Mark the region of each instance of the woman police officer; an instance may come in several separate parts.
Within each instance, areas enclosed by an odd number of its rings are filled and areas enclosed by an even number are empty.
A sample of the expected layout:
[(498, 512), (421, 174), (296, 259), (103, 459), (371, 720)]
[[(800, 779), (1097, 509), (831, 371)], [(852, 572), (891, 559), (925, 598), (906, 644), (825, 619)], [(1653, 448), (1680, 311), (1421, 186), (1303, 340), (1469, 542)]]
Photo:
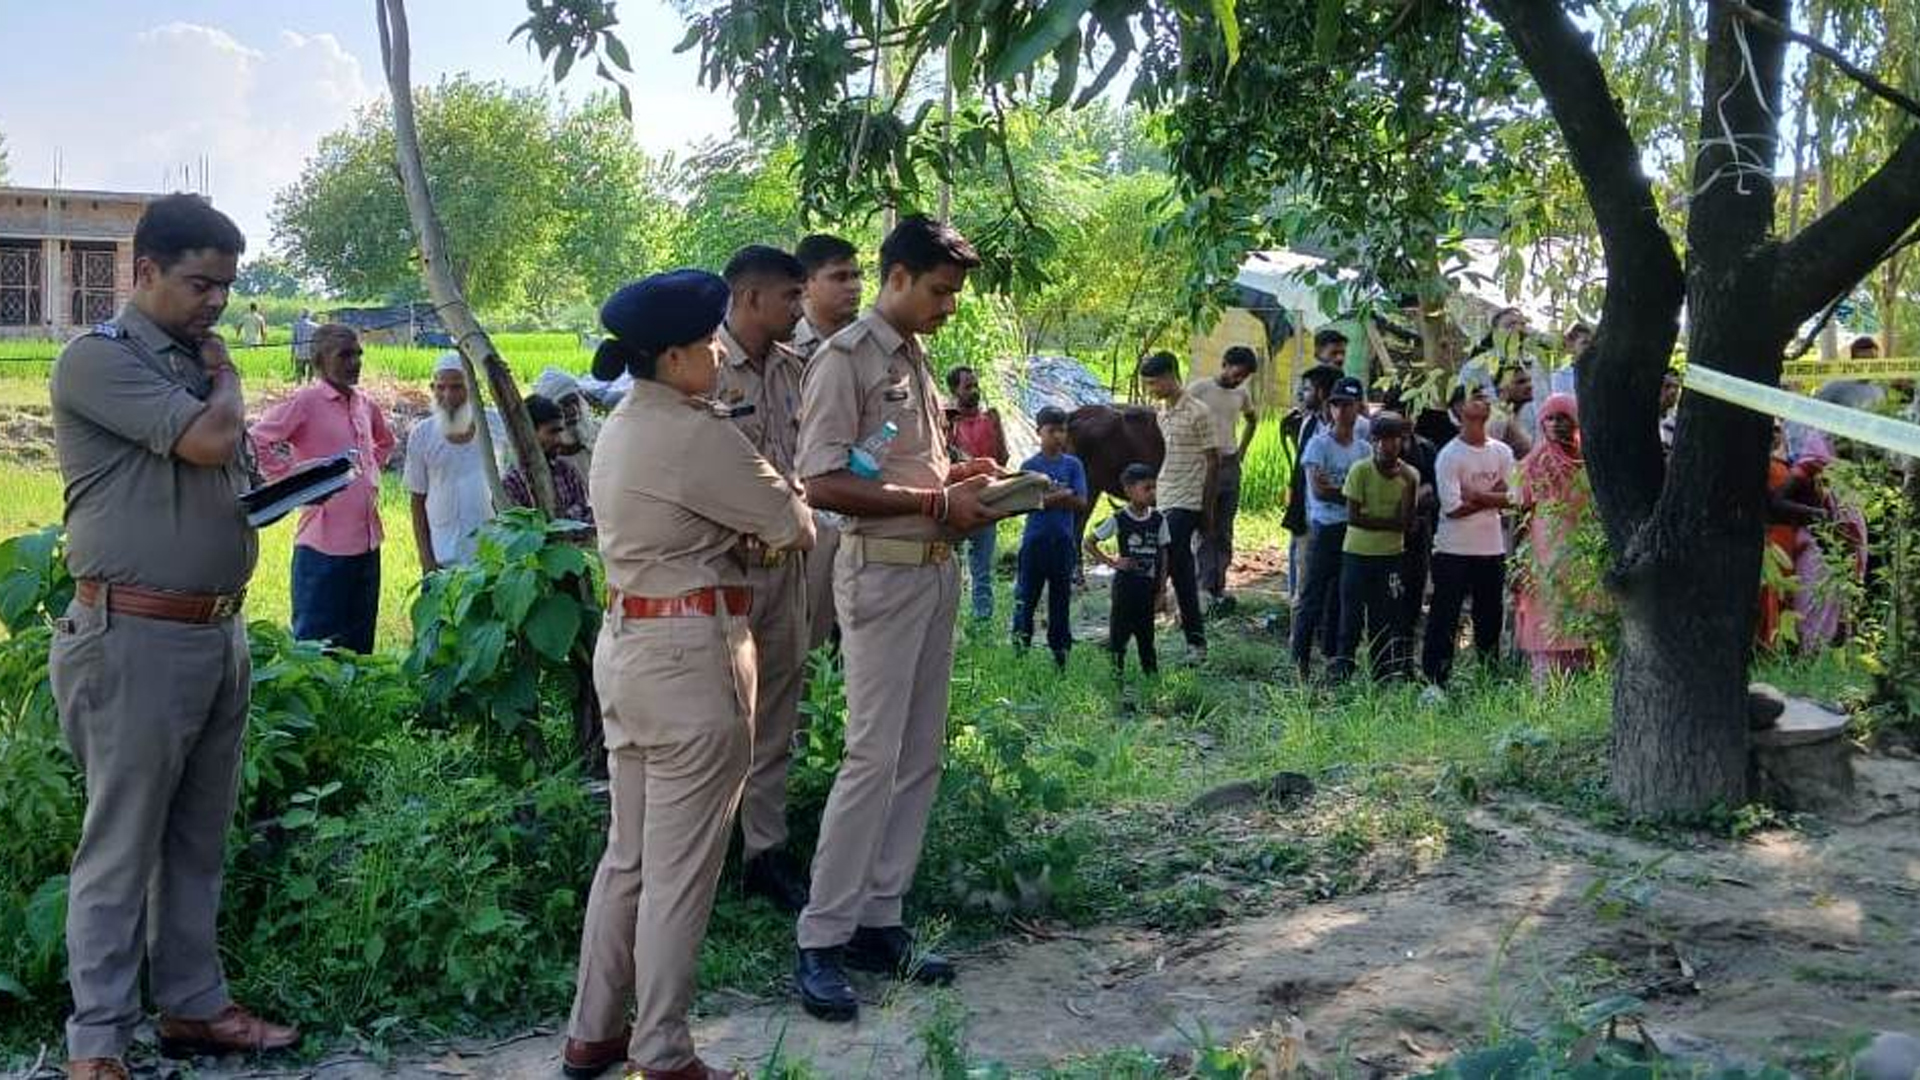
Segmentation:
[[(607, 847), (594, 878), (583, 931), (576, 997), (562, 1064), (569, 1077), (591, 1077), (621, 1062), (647, 1080), (711, 1080), (735, 1075), (708, 1067), (695, 1054), (686, 1016), (729, 832), (749, 765), (755, 672), (742, 544), (806, 550), (815, 538), (809, 507), (709, 400), (722, 354), (715, 336), (728, 304), (728, 286), (712, 273), (682, 270), (650, 277), (620, 289), (603, 306), (600, 319), (612, 336), (595, 354), (594, 375), (605, 380), (630, 372), (634, 384), (600, 432), (589, 483), (608, 584), (609, 610), (595, 650), (595, 682), (604, 710), (612, 805)], [(636, 1006), (630, 1032), (623, 1021), (629, 1000)]]

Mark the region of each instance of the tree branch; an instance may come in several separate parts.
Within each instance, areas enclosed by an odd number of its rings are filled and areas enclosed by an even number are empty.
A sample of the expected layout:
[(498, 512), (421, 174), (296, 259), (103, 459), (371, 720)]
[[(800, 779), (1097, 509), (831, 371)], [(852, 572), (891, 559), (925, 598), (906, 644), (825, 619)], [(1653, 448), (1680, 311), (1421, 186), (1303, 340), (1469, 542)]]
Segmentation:
[[(420, 250), (422, 272), (431, 296), (467, 367), (469, 378), (482, 374), (506, 425), (515, 454), (530, 483), (539, 510), (552, 517), (555, 504), (550, 472), (513, 376), (469, 307), (449, 256), (444, 230), (435, 208), (421, 156), (410, 83), (410, 37), (404, 0), (374, 0), (385, 75), (392, 102), (396, 158), (403, 180), (403, 190)], [(505, 505), (504, 492), (495, 489), (496, 505)]]
[(1641, 167), (1641, 154), (1588, 38), (1558, 4), (1537, 0), (1482, 0), (1539, 87), (1566, 142), (1601, 237), (1608, 282), (1599, 338), (1580, 363), (1578, 378), (1595, 499), (1614, 552), (1624, 554), (1637, 530), (1653, 515), (1663, 483), (1664, 458), (1655, 421), (1662, 378), (1671, 357), (1686, 280), (1672, 240), (1661, 223), (1650, 180)]
[(1795, 325), (1813, 316), (1839, 295), (1843, 295), (1885, 257), (1920, 218), (1920, 128), (1909, 134), (1892, 156), (1853, 192), (1782, 247), (1775, 280), (1776, 305)]
[(1800, 32), (1749, 5), (1745, 0), (1716, 0), (1735, 17), (1769, 33), (1801, 45), (1832, 63), (1849, 77), (1871, 93), (1920, 118), (1920, 102), (1856, 66), (1839, 50), (1810, 34)]
[(1851, 285), (1837, 293), (1824, 309), (1815, 323), (1805, 334), (1787, 357), (1789, 362), (1801, 359), (1814, 345), (1822, 332), (1831, 321), (1844, 301), (1877, 268), (1896, 256), (1899, 252), (1920, 242), (1920, 230), (1915, 230), (1898, 241), (1870, 266), (1864, 269)]
[(988, 97), (996, 118), (999, 136), (996, 142), (1004, 176), (1008, 185), (1013, 207), (1027, 225), (1032, 228), (1036, 223), (1036, 217), (1025, 201), (1011, 157), (1008, 145), (1008, 134), (1007, 121), (1002, 102), (996, 89), (989, 87)]

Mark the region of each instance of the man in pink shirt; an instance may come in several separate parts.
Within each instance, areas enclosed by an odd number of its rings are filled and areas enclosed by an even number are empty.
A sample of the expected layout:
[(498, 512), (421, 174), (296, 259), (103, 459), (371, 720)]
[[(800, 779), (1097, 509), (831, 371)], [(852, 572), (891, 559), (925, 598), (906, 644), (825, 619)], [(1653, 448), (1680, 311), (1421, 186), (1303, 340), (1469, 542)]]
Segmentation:
[(298, 391), (250, 427), (262, 474), (272, 480), (305, 462), (357, 450), (359, 472), (351, 484), (320, 504), (303, 508), (296, 533), (292, 569), (293, 634), (299, 639), (323, 641), (361, 654), (373, 651), (380, 589), (379, 547), (384, 536), (378, 510), (378, 479), (396, 444), (381, 407), (355, 389), (361, 373), (362, 348), (354, 330), (342, 324), (320, 326), (313, 336), (313, 360), (321, 380)]

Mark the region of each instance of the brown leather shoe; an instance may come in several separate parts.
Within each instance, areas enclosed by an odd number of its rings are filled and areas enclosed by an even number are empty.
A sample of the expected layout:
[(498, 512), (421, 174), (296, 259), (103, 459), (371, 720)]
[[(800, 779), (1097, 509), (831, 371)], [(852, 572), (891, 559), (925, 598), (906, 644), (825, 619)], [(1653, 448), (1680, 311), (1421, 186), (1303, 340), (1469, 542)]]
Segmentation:
[(625, 1080), (741, 1080), (741, 1074), (730, 1070), (714, 1069), (696, 1057), (690, 1064), (674, 1069), (660, 1069), (644, 1068), (628, 1063), (626, 1069)]
[(237, 1052), (257, 1053), (285, 1049), (298, 1044), (300, 1033), (297, 1027), (274, 1024), (257, 1017), (238, 1004), (230, 1004), (220, 1014), (208, 1020), (188, 1020), (163, 1016), (157, 1026), (161, 1053), (168, 1058), (184, 1058), (202, 1054), (215, 1055)]
[(578, 1040), (570, 1037), (566, 1040), (562, 1060), (563, 1073), (572, 1080), (591, 1080), (609, 1069), (624, 1064), (631, 1036), (629, 1029), (616, 1037), (597, 1041)]
[(69, 1061), (67, 1068), (67, 1076), (72, 1080), (130, 1080), (131, 1074), (123, 1062), (116, 1058), (88, 1058)]

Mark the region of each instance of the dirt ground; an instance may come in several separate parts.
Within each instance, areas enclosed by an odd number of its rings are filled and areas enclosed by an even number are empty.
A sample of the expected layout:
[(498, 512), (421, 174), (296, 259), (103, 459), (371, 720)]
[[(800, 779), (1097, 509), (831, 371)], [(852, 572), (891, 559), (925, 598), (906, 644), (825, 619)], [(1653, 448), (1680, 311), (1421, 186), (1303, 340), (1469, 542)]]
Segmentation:
[[(971, 1051), (1019, 1069), (1128, 1045), (1177, 1054), (1202, 1032), (1227, 1042), (1259, 1029), (1297, 1038), (1304, 1062), (1315, 1075), (1396, 1075), (1419, 1071), (1498, 1030), (1527, 1030), (1558, 1010), (1623, 992), (1645, 999), (1650, 1030), (1663, 1048), (1719, 1063), (1794, 1058), (1861, 1033), (1920, 1027), (1920, 762), (1860, 756), (1858, 801), (1850, 814), (1736, 841), (1706, 841), (1678, 850), (1603, 833), (1536, 803), (1504, 796), (1474, 812), (1469, 823), (1480, 841), (1379, 891), (1279, 910), (1182, 937), (1123, 927), (1011, 938), (963, 956), (963, 977), (952, 992), (966, 1010)], [(704, 1054), (715, 1063), (760, 1065), (775, 1045), (835, 1077), (904, 1077), (922, 1069), (917, 1031), (938, 1005), (934, 994), (863, 983), (869, 1005), (855, 1026), (819, 1024), (786, 1000), (709, 999), (695, 1030)], [(296, 1071), (203, 1061), (192, 1075), (218, 1079), (247, 1076), (548, 1078), (558, 1074), (559, 1034), (543, 1030), (501, 1043), (434, 1047), (385, 1065), (345, 1054)]]
[[(43, 469), (54, 469), (52, 410), (47, 403), (0, 405), (0, 463)], [(406, 430), (430, 408), (430, 396), (425, 387), (402, 383), (383, 377), (369, 377), (361, 387), (387, 410), (389, 423), (402, 441), (395, 454), (395, 468), (401, 459)], [(270, 384), (249, 392), (247, 402), (249, 418), (256, 419), (293, 392), (293, 387), (283, 384)]]

